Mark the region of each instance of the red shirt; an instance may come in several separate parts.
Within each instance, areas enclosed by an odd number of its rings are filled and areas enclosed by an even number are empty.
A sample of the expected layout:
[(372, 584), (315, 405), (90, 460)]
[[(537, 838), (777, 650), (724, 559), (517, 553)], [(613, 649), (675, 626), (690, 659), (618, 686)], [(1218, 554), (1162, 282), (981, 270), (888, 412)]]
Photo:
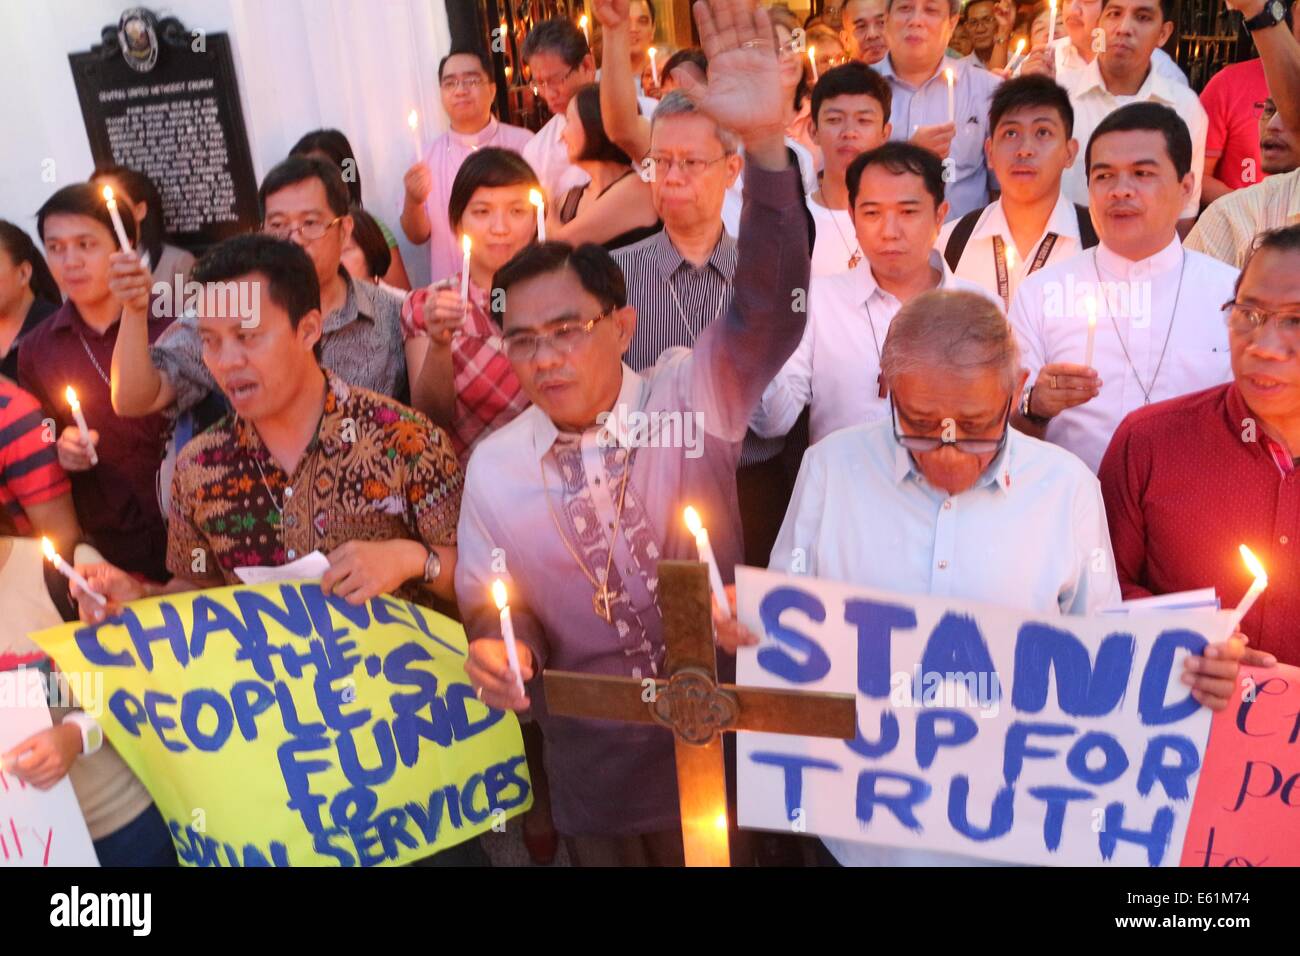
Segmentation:
[(1212, 77), (1200, 95), (1201, 103), (1208, 116), (1206, 147), (1207, 153), (1220, 152), (1213, 175), (1234, 189), (1246, 187), (1265, 178), (1261, 165), (1259, 114), (1254, 105), (1270, 96), (1261, 59), (1256, 59), (1226, 66)]
[(1234, 607), (1253, 583), (1237, 547), (1245, 542), (1269, 572), (1269, 585), (1241, 625), (1255, 647), (1272, 653), (1285, 663), (1300, 666), (1300, 564), (1295, 553), (1300, 545), (1300, 474), (1264, 433), (1233, 383), (1146, 406), (1128, 415), (1118, 427), (1099, 470), (1120, 585), (1126, 599), (1214, 586), (1224, 607)]
[[(98, 465), (71, 476), (74, 503), (82, 530), (108, 562), (126, 570), (163, 582), (168, 579), (165, 562), (167, 536), (159, 505), (157, 479), (169, 428), (163, 415), (124, 419), (113, 412), (108, 377), (119, 325), (115, 322), (102, 336), (85, 324), (71, 300), (25, 337), (19, 355), (19, 383), (38, 400), (59, 429), (76, 425), (64, 394), (69, 383), (76, 389), (88, 427), (99, 432)], [(152, 343), (172, 319), (151, 314), (148, 336)]]
[[(33, 530), (25, 508), (55, 499), (70, 492), (70, 484), (58, 461), (54, 443), (46, 438), (42, 411), (36, 400), (8, 379), (0, 377), (0, 509), (8, 513), (20, 535), (29, 536)], [(72, 542), (59, 542), (70, 547)]]

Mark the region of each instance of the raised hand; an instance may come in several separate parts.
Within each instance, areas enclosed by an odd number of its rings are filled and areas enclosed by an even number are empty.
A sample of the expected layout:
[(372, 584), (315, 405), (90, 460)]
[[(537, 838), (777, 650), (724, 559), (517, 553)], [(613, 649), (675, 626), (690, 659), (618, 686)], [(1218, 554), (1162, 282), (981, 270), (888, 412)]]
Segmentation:
[(592, 0), (591, 6), (593, 14), (604, 30), (612, 30), (626, 27), (630, 19), (630, 0)]

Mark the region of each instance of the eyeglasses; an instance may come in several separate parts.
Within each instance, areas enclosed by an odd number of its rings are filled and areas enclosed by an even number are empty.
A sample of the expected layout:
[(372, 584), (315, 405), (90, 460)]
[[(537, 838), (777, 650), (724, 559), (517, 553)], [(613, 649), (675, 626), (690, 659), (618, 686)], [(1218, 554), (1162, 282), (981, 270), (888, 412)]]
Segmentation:
[(558, 87), (576, 72), (577, 67), (573, 67), (561, 76), (556, 78), (548, 78), (544, 79), (537, 77), (534, 73), (533, 80), (534, 84), (539, 90), (554, 89)]
[(463, 87), (468, 90), (474, 90), (487, 83), (487, 79), (480, 75), (471, 75), (463, 77), (446, 77), (440, 83), (441, 89), (445, 91), (451, 91), (459, 89)]
[(295, 233), (300, 233), (305, 240), (312, 242), (320, 239), (336, 224), (345, 216), (340, 215), (327, 222), (309, 219), (297, 226), (287, 223), (278, 221), (265, 223), (261, 231), (280, 239), (291, 240)]
[(1261, 122), (1269, 122), (1277, 112), (1277, 108), (1272, 98), (1256, 102), (1253, 107), (1259, 113)]
[(777, 46), (777, 52), (779, 56), (788, 56), (802, 53), (804, 48), (802, 39), (797, 39), (793, 38)]
[(647, 158), (652, 164), (657, 175), (667, 175), (676, 164), (688, 178), (695, 178), (702, 174), (709, 167), (726, 159), (727, 155), (708, 160), (696, 158), (677, 159), (672, 157), (651, 154)]
[(1230, 330), (1238, 334), (1245, 335), (1253, 334), (1272, 318), (1274, 320), (1279, 336), (1293, 348), (1300, 348), (1300, 313), (1265, 310), (1239, 303), (1231, 299), (1220, 308), (1228, 310), (1227, 323)]
[(953, 438), (905, 435), (900, 430), (898, 413), (891, 393), (890, 400), (891, 416), (895, 438), (902, 447), (909, 450), (922, 453), (935, 451), (946, 445), (952, 445), (959, 451), (970, 454), (979, 455), (1000, 451), (1007, 439), (1011, 409), (1014, 395), (1009, 400), (1002, 416), (1003, 422), (1002, 432), (998, 438)]
[(524, 362), (532, 360), (543, 342), (547, 342), (560, 354), (569, 355), (587, 340), (599, 322), (612, 314), (616, 309), (610, 308), (588, 320), (562, 323), (550, 332), (520, 331), (506, 334), (503, 339), (504, 352), (511, 361)]

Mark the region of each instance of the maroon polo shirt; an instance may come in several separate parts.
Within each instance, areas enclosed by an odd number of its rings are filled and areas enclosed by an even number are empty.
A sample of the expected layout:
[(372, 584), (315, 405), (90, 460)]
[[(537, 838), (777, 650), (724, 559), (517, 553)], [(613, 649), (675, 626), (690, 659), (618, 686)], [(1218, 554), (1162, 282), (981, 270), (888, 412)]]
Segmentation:
[[(168, 433), (168, 422), (162, 414), (133, 419), (116, 416), (112, 408), (108, 378), (119, 326), (116, 322), (101, 336), (85, 324), (71, 300), (25, 337), (19, 356), (19, 382), (35, 396), (60, 429), (76, 424), (64, 394), (69, 383), (76, 389), (88, 427), (99, 432), (98, 464), (86, 471), (70, 473), (74, 502), (82, 530), (109, 563), (161, 582), (169, 579), (166, 569), (166, 531), (158, 501), (157, 477)], [(172, 320), (167, 317), (151, 317), (148, 341), (153, 342)]]
[(1160, 402), (1134, 411), (1118, 427), (1099, 470), (1120, 585), (1126, 599), (1214, 586), (1225, 609), (1236, 606), (1253, 582), (1237, 548), (1246, 543), (1268, 571), (1270, 584), (1241, 625), (1254, 647), (1273, 653), (1284, 663), (1300, 665), (1300, 491), (1300, 473), (1264, 432), (1233, 383)]

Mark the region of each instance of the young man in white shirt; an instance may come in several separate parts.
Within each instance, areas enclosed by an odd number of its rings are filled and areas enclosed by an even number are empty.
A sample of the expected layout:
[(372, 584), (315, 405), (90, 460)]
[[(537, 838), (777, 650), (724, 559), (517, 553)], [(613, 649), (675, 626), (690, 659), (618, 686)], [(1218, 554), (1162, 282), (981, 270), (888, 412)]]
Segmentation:
[[(1221, 384), (1232, 376), (1226, 324), (1221, 305), (1232, 298), (1237, 269), (1182, 247), (1176, 229), (1179, 213), (1193, 189), (1192, 147), (1185, 123), (1169, 108), (1155, 103), (1133, 103), (1103, 119), (1084, 152), (1092, 201), (1090, 208), (1101, 241), (1097, 248), (1029, 276), (1019, 289), (1009, 312), (1033, 383), (1021, 403), (1016, 427), (1075, 452), (1095, 473), (1113, 433), (1126, 414), (1144, 405)], [(1089, 315), (1095, 315), (1095, 330), (1089, 333)]]
[(846, 173), (856, 233), (866, 261), (845, 273), (813, 279), (810, 283), (807, 326), (798, 348), (764, 392), (760, 405), (751, 418), (751, 429), (764, 438), (787, 434), (806, 405), (810, 405), (810, 443), (816, 443), (834, 430), (885, 416), (889, 410), (880, 373), (880, 349), (895, 313), (914, 297), (933, 288), (962, 289), (992, 298), (977, 286), (954, 277), (933, 245), (948, 207), (944, 197), (943, 166), (932, 152), (908, 143), (890, 142), (855, 159)]
[(557, 17), (540, 22), (529, 31), (522, 52), (534, 85), (544, 99), (552, 117), (522, 149), (522, 154), (537, 175), (551, 204), (560, 202), (570, 188), (587, 183), (589, 179), (586, 173), (570, 162), (563, 135), (566, 124), (566, 110), (573, 95), (584, 86), (596, 81), (594, 60), (582, 31), (569, 19)]
[(1045, 76), (1027, 76), (1006, 81), (995, 93), (991, 102), (986, 157), (1002, 188), (1001, 197), (982, 209), (945, 224), (938, 241), (950, 269), (959, 277), (974, 282), (1000, 298), (1007, 308), (1022, 279), (1050, 263), (1062, 261), (1098, 243), (1087, 209), (1070, 203), (1060, 192), (1062, 173), (1077, 161), (1078, 143), (1072, 136), (1074, 114), (1066, 91)]
[[(1098, 26), (1104, 0), (1066, 0), (1063, 6), (1063, 18), (1067, 33), (1053, 40), (1052, 47), (1056, 79), (1063, 83), (1068, 72), (1083, 70), (1092, 62), (1103, 45), (1102, 30)], [(1173, 82), (1185, 86), (1189, 85), (1186, 75), (1163, 49), (1158, 48), (1152, 53), (1151, 62), (1153, 70)]]
[[(1182, 209), (1181, 236), (1190, 230), (1199, 209), (1208, 118), (1195, 92), (1170, 80), (1153, 67), (1153, 54), (1169, 37), (1174, 29), (1173, 0), (1104, 0), (1098, 24), (1104, 31), (1104, 48), (1085, 69), (1069, 72), (1061, 80), (1069, 93), (1075, 112), (1075, 133), (1078, 140), (1086, 144), (1105, 117), (1122, 106), (1137, 102), (1156, 102), (1172, 108), (1188, 127), (1192, 148), (1193, 185)], [(1066, 170), (1062, 190), (1073, 203), (1087, 205), (1089, 190), (1084, 170), (1077, 168)]]
[(827, 71), (814, 88), (811, 99), (812, 132), (825, 160), (818, 189), (809, 195), (807, 201), (816, 229), (816, 240), (812, 255), (812, 276), (836, 274), (855, 267), (863, 258), (853, 224), (846, 173), (851, 162), (864, 152), (878, 147), (889, 139), (891, 128), (889, 121), (891, 94), (888, 84), (874, 70), (860, 62), (852, 61)]

